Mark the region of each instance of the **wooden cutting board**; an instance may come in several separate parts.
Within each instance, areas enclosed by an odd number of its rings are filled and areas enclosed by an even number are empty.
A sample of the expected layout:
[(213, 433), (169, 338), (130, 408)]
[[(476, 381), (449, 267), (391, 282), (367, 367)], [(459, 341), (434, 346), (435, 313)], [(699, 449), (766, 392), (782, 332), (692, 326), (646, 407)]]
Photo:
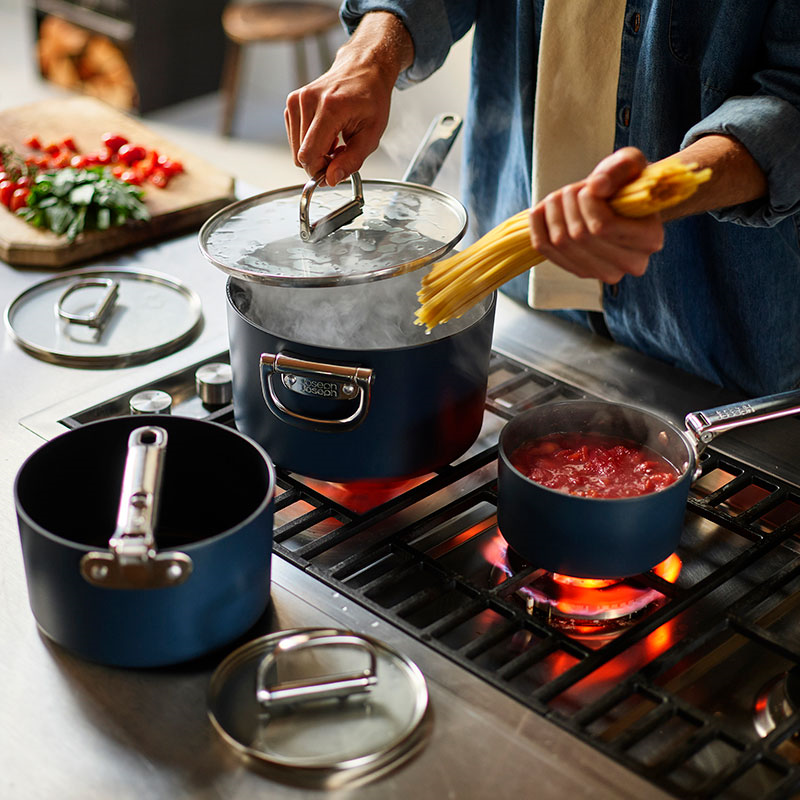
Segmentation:
[(0, 258), (10, 264), (22, 266), (64, 267), (128, 246), (198, 227), (212, 214), (234, 200), (234, 179), (218, 168), (151, 131), (138, 120), (94, 98), (83, 96), (44, 101), (0, 112), (0, 144), (11, 145), (19, 154), (31, 154), (24, 142), (35, 134), (44, 145), (72, 136), (80, 152), (94, 152), (102, 147), (101, 137), (106, 132), (119, 133), (135, 144), (140, 144), (183, 163), (185, 171), (173, 178), (163, 190), (146, 183), (143, 198), (152, 218), (148, 221), (131, 223), (103, 231), (89, 231), (81, 234), (70, 244), (65, 237), (34, 227), (0, 205)]

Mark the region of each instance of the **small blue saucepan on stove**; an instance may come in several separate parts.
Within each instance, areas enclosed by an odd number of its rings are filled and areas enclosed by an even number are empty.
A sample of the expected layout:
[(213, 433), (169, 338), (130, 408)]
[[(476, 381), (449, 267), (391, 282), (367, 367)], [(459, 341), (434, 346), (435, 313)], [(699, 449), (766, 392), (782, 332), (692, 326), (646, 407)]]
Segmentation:
[[(596, 400), (580, 400), (549, 403), (527, 411), (506, 423), (499, 440), (497, 517), (499, 529), (513, 551), (531, 565), (553, 572), (583, 578), (622, 578), (646, 572), (675, 552), (679, 545), (690, 487), (698, 475), (698, 457), (704, 447), (717, 435), (731, 429), (800, 412), (800, 389), (687, 414), (685, 431), (657, 415), (630, 405)], [(555, 433), (599, 434), (644, 445), (665, 459), (680, 472), (677, 480), (666, 488), (640, 496), (617, 498), (599, 498), (578, 496), (540, 485), (519, 471), (512, 462), (513, 453), (524, 443)]]

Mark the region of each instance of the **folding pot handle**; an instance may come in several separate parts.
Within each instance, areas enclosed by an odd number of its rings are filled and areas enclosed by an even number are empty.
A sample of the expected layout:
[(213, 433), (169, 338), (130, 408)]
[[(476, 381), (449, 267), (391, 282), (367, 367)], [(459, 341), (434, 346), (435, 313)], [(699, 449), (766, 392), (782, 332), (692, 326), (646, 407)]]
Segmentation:
[[(85, 278), (72, 283), (61, 295), (57, 301), (56, 308), (58, 316), (67, 323), (87, 326), (94, 329), (103, 329), (108, 321), (118, 298), (119, 292), (119, 283), (111, 279), (103, 278)], [(64, 309), (64, 303), (69, 296), (78, 291), (87, 288), (101, 288), (107, 290), (90, 311), (84, 314), (77, 314), (69, 312)]]
[[(282, 706), (333, 698), (343, 699), (352, 695), (368, 693), (377, 683), (377, 654), (373, 645), (365, 638), (355, 633), (344, 633), (332, 630), (319, 629), (289, 635), (281, 639), (259, 664), (256, 677), (256, 697), (259, 704), (266, 711)], [(312, 648), (331, 646), (347, 646), (366, 655), (366, 666), (362, 669), (339, 674), (288, 679), (278, 682), (276, 676), (278, 664), (292, 653)]]
[(738, 402), (700, 411), (690, 412), (685, 418), (686, 429), (699, 452), (718, 435), (732, 429), (760, 422), (800, 413), (800, 389)]
[(157, 516), (167, 438), (167, 431), (158, 426), (142, 426), (132, 431), (128, 440), (128, 448), (123, 477), (116, 528), (110, 539), (108, 551), (91, 551), (83, 556), (80, 563), (81, 574), (87, 582), (99, 587), (113, 589), (138, 589), (161, 588), (178, 585), (188, 579), (194, 565), (187, 554), (177, 552), (157, 553), (153, 531)]
[[(370, 368), (329, 364), (296, 358), (283, 354), (262, 353), (260, 357), (260, 373), (263, 398), (270, 411), (281, 420), (300, 428), (328, 431), (347, 431), (358, 427), (365, 419), (369, 409), (374, 372)], [(338, 400), (359, 401), (356, 409), (346, 417), (327, 419), (305, 415), (291, 410), (280, 400), (273, 383), (279, 379), (285, 389), (301, 395)]]
[(317, 242), (350, 222), (362, 213), (364, 204), (364, 197), (361, 178), (359, 172), (354, 172), (350, 177), (354, 197), (349, 201), (312, 224), (310, 220), (310, 206), (312, 194), (322, 181), (326, 172), (322, 170), (306, 183), (301, 194), (299, 207), (300, 229), (300, 238), (306, 242)]

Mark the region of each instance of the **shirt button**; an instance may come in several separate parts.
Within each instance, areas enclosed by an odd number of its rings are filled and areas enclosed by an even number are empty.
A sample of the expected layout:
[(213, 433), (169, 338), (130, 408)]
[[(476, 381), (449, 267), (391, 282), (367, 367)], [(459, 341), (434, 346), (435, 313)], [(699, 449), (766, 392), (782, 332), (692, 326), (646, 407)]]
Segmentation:
[(624, 127), (628, 127), (630, 124), (631, 110), (629, 106), (625, 106), (620, 109), (619, 116), (619, 121)]
[(638, 33), (641, 23), (641, 13), (635, 12), (630, 18), (629, 23), (633, 33)]

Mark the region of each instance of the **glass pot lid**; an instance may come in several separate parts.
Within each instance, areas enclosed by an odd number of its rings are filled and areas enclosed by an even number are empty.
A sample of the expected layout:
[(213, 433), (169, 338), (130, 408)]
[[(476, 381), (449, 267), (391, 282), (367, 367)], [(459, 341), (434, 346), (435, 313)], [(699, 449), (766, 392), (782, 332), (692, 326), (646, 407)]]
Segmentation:
[[(356, 172), (351, 178), (335, 187), (316, 186), (314, 182), (264, 193), (233, 203), (209, 218), (200, 231), (200, 248), (206, 258), (220, 270), (241, 279), (262, 284), (317, 287), (364, 283), (411, 271), (429, 264), (449, 251), (465, 234), (468, 214), (462, 204), (450, 195), (425, 185), (388, 180), (362, 180)], [(345, 224), (329, 233), (331, 219), (341, 212)]]
[(255, 760), (261, 770), (287, 783), (329, 788), (358, 785), (398, 766), (418, 751), (429, 729), (428, 694), (424, 676), (413, 662), (372, 637), (333, 628), (304, 628), (278, 632), (247, 643), (228, 656), (215, 671), (209, 687), (209, 717), (221, 737), (242, 756)]
[(5, 312), (5, 326), (11, 338), (26, 352), (48, 362), (79, 368), (111, 368), (146, 363), (178, 350), (195, 339), (204, 326), (200, 297), (178, 280), (160, 273), (133, 268), (104, 268), (100, 267), (66, 272), (28, 288), (10, 303)]

